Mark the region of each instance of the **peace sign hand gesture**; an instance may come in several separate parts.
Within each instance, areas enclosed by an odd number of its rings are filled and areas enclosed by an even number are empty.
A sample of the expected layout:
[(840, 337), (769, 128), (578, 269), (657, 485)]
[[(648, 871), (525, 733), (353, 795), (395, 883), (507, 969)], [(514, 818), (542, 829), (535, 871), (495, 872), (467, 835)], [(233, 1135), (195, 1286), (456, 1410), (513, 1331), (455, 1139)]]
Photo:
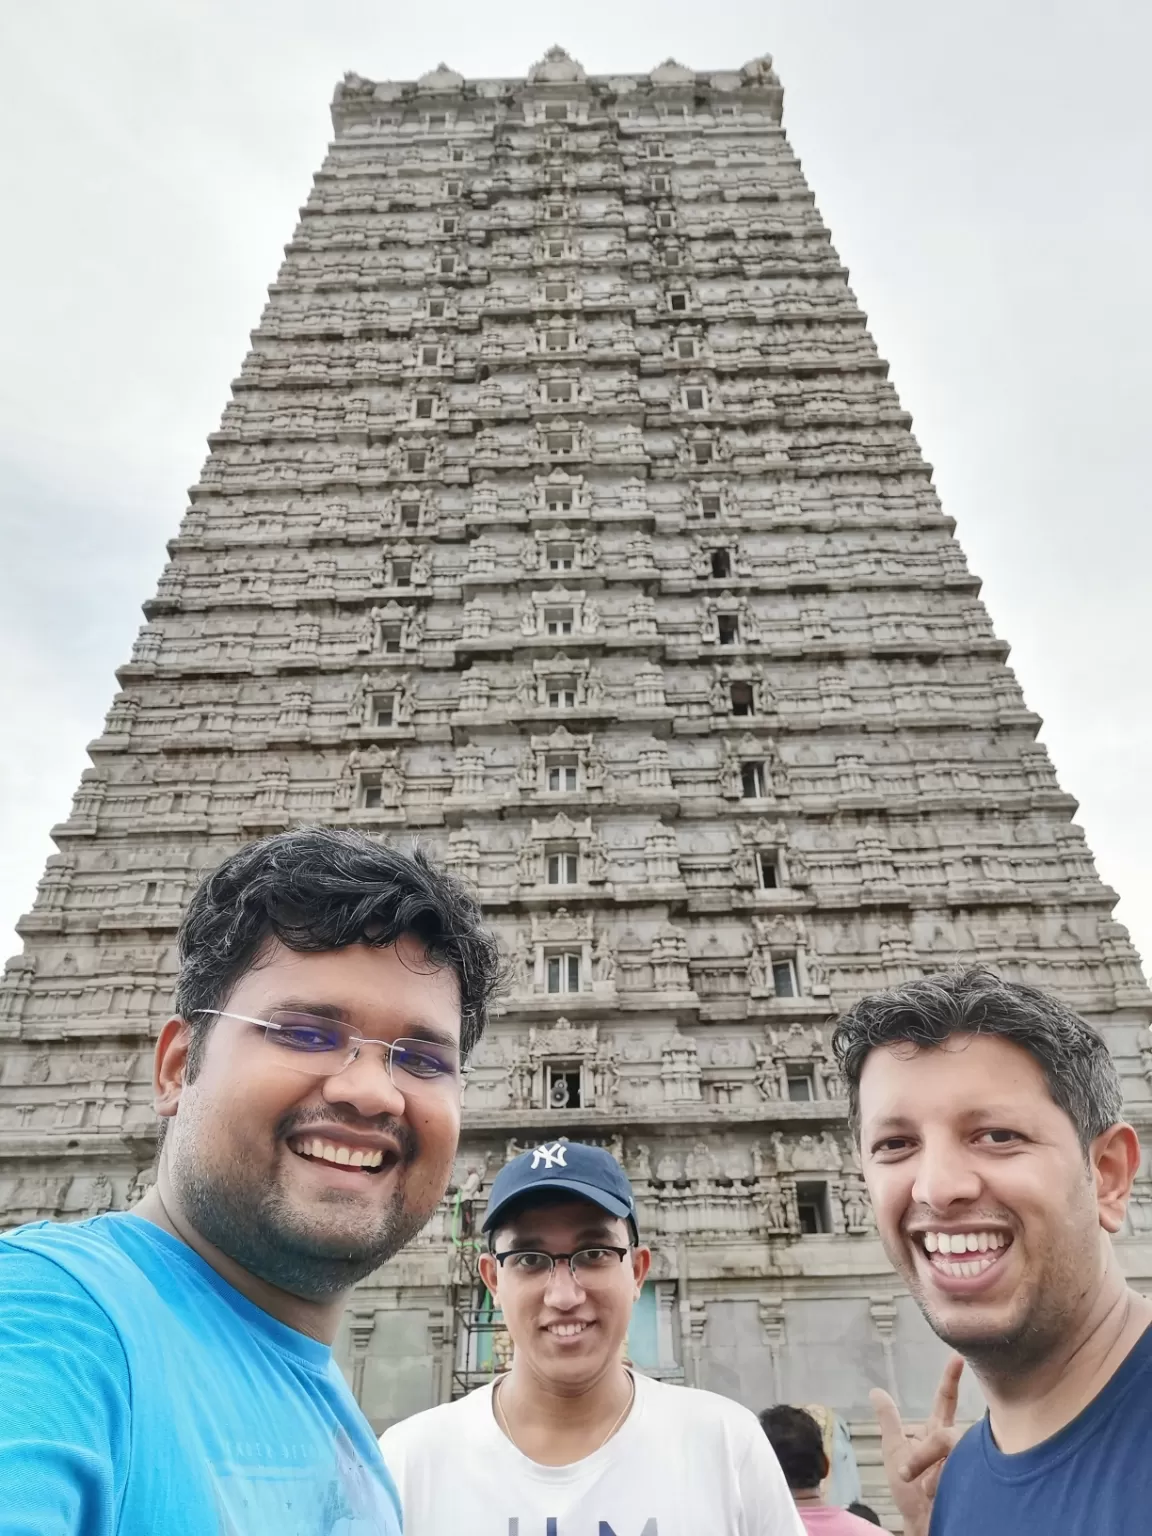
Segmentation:
[(931, 1413), (920, 1435), (905, 1432), (898, 1408), (889, 1393), (873, 1388), (870, 1397), (880, 1428), (883, 1460), (891, 1494), (903, 1518), (905, 1536), (928, 1536), (933, 1503), (944, 1461), (961, 1436), (955, 1425), (959, 1383), (964, 1365), (962, 1357), (954, 1354), (947, 1363), (934, 1400)]

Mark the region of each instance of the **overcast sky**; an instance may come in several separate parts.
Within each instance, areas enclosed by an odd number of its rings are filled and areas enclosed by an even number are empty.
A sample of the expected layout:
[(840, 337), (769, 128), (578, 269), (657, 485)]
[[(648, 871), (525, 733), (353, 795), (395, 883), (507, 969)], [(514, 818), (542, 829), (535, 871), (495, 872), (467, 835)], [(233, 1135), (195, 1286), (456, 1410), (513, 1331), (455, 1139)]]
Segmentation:
[(556, 41), (594, 73), (646, 71), (671, 55), (695, 69), (731, 67), (770, 51), (785, 86), (785, 123), (964, 544), (1066, 789), (1078, 797), (1089, 843), (1144, 956), (1152, 958), (1151, 686), (1147, 656), (1150, 557), (1148, 357), (1152, 357), (1152, 116), (1147, 107), (1152, 8), (1139, 0), (1063, 4), (1056, 0), (788, 0), (583, 0), (569, 7), (490, 0), (402, 6), (377, 0), (11, 0), (0, 12), (0, 722), (0, 960), (19, 946), (9, 927), (26, 908), (102, 718), (194, 480), (331, 131), (327, 104), (343, 72), (411, 80), (443, 59), (468, 76), (520, 76)]

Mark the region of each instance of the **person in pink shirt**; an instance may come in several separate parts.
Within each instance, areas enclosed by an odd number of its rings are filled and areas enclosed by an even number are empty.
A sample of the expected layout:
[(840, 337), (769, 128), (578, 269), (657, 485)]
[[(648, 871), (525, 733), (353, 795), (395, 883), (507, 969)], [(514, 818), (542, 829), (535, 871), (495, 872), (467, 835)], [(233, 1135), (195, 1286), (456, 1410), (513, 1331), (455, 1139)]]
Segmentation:
[(821, 1485), (829, 1470), (821, 1430), (815, 1419), (805, 1409), (779, 1404), (760, 1413), (760, 1422), (780, 1464), (808, 1536), (877, 1536), (877, 1526), (840, 1507), (826, 1504), (821, 1493)]

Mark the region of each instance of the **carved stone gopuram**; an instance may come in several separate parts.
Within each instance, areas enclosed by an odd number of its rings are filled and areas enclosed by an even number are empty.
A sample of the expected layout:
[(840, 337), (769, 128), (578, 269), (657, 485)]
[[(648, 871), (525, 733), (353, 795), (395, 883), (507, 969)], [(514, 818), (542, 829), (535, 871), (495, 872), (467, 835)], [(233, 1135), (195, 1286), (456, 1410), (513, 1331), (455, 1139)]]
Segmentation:
[[(152, 1177), (151, 1045), (170, 1004), (177, 918), (201, 871), (250, 838), (306, 821), (422, 840), (477, 889), (513, 963), (514, 985), (471, 1074), (455, 1189), (423, 1237), (355, 1296), (340, 1348), (352, 1383), (378, 1428), (436, 1401), (501, 1358), (499, 1340), (460, 1328), (469, 1229), (496, 1171), (518, 1148), (567, 1136), (610, 1145), (630, 1168), (655, 1260), (629, 1345), (643, 1368), (763, 1406), (779, 1398), (830, 1403), (850, 1420), (869, 1459), (868, 1387), (887, 1383), (913, 1416), (925, 1410), (940, 1354), (880, 1251), (829, 1050), (829, 1019), (864, 991), (969, 960), (1055, 991), (1106, 1031), (1140, 1128), (1152, 1119), (1149, 991), (1061, 788), (900, 404), (781, 124), (782, 92), (770, 59), (704, 75), (669, 61), (645, 76), (594, 78), (556, 48), (520, 80), (467, 81), (443, 65), (413, 84), (345, 78), (333, 101), (335, 138), (296, 229), (107, 717), (0, 990), (0, 1219), (5, 1225), (127, 1207)], [(1152, 1284), (1152, 1181), (1143, 1174), (1121, 1249), (1133, 1277)]]

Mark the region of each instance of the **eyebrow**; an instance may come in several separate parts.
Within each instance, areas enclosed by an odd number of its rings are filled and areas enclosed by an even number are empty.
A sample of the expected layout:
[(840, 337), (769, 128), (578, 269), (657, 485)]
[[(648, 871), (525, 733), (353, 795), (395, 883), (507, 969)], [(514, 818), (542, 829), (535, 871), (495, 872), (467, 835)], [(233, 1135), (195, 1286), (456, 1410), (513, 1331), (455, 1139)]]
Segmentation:
[[(314, 1002), (299, 998), (288, 998), (280, 1001), (264, 1011), (270, 1014), (279, 1011), (290, 1011), (310, 1014), (343, 1023), (351, 1027), (351, 1019), (347, 1010), (335, 1004)], [(420, 1018), (408, 1022), (398, 1031), (397, 1038), (416, 1038), (430, 1043), (459, 1048), (460, 1041), (449, 1032)], [(371, 1035), (363, 1038), (376, 1038)]]
[[(963, 1123), (990, 1121), (1000, 1124), (1021, 1123), (1029, 1117), (1028, 1112), (1022, 1105), (992, 1104), (981, 1105), (959, 1112), (955, 1118)], [(863, 1126), (869, 1136), (873, 1136), (896, 1130), (914, 1129), (917, 1122), (911, 1115), (892, 1115), (884, 1116)]]

